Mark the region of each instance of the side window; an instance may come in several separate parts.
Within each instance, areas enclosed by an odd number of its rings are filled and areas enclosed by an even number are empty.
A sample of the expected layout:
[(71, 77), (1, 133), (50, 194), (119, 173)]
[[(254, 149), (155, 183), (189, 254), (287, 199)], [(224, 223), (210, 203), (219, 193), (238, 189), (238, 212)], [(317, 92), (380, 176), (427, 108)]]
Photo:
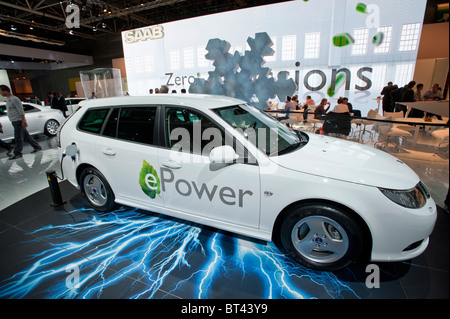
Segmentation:
[(28, 104), (23, 104), (23, 108), (26, 114), (27, 113), (40, 112), (40, 110)]
[(4, 105), (0, 105), (0, 116), (5, 116), (7, 114), (6, 110), (6, 106)]
[(127, 107), (121, 109), (119, 119), (117, 138), (141, 143), (153, 144), (155, 119), (157, 107)]
[(111, 113), (105, 125), (105, 127), (102, 135), (112, 137), (117, 137), (117, 127), (119, 116), (119, 114), (120, 108), (115, 108)]
[(200, 114), (188, 109), (180, 108), (166, 107), (166, 144), (169, 148), (180, 151), (206, 155), (208, 155), (212, 148), (220, 145), (224, 145), (224, 133), (220, 128), (216, 126), (214, 122), (208, 118)]
[(79, 123), (78, 128), (83, 131), (99, 134), (102, 127), (104, 121), (109, 111), (109, 109), (92, 109), (87, 111)]

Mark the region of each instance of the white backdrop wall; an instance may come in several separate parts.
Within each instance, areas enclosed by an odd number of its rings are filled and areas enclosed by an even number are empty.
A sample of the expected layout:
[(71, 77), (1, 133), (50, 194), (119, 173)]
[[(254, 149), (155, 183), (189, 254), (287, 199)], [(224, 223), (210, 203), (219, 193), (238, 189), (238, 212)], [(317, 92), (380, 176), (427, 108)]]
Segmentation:
[[(208, 80), (208, 72), (215, 70), (213, 61), (205, 59), (208, 40), (217, 38), (228, 41), (231, 47), (228, 52), (232, 54), (236, 51), (243, 55), (250, 48), (246, 39), (255, 37), (256, 33), (265, 32), (272, 38), (274, 54), (265, 58), (264, 66), (271, 69), (269, 76), (276, 80), (279, 71), (289, 71), (289, 75), (298, 85), (296, 92), (301, 102), (310, 94), (317, 103), (325, 96), (334, 104), (338, 96), (347, 96), (355, 108), (361, 110), (364, 116), (369, 109), (377, 108), (376, 98), (389, 80), (402, 87), (413, 78), (425, 8), (427, 0), (378, 0), (367, 4), (366, 14), (356, 10), (359, 0), (325, 0), (307, 1), (300, 0), (216, 14), (162, 24), (163, 38), (143, 39), (129, 43), (135, 34), (149, 34), (147, 28), (126, 31), (122, 33), (124, 54), (128, 85), (129, 95), (148, 95), (150, 88), (157, 88), (164, 84), (169, 85), (170, 90), (187, 89), (197, 76)], [(340, 87), (332, 98), (327, 96), (327, 89), (331, 85), (333, 74), (342, 69), (350, 70), (349, 85)], [(356, 42), (344, 47), (333, 46), (333, 35), (349, 33)], [(372, 43), (372, 37), (380, 30), (384, 35), (383, 42), (377, 46)], [(295, 62), (300, 62), (300, 66), (296, 67)], [(314, 70), (321, 71), (308, 73)]]

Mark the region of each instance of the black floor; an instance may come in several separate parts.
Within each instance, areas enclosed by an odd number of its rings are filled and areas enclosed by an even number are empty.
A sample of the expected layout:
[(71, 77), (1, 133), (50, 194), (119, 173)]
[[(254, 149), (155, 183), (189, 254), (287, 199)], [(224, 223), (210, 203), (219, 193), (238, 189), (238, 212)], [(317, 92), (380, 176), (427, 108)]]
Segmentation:
[(381, 273), (380, 288), (370, 288), (366, 287), (366, 265), (355, 264), (343, 270), (331, 273), (314, 271), (300, 266), (282, 255), (272, 243), (256, 241), (143, 211), (123, 208), (112, 213), (104, 214), (92, 211), (76, 189), (64, 181), (60, 186), (66, 204), (59, 208), (53, 208), (49, 189), (39, 192), (0, 212), (0, 298), (10, 299), (23, 298), (169, 298), (190, 298), (194, 299), (215, 298), (248, 299), (284, 298), (355, 299), (429, 299), (449, 297), (449, 216), (439, 208), (437, 223), (426, 252), (414, 260), (398, 263), (377, 263)]

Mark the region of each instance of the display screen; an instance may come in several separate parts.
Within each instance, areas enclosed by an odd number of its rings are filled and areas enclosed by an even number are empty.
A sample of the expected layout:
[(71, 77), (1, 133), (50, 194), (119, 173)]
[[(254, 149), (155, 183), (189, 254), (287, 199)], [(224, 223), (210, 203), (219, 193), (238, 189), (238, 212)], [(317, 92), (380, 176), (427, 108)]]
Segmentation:
[(408, 83), (413, 78), (426, 4), (426, 0), (378, 0), (374, 2), (361, 2), (354, 0), (298, 0), (193, 18), (123, 32), (122, 37), (128, 85), (128, 94), (133, 95), (148, 95), (150, 90), (166, 85), (179, 93), (183, 89), (191, 93), (203, 93), (233, 96), (255, 104), (259, 108), (266, 108), (268, 100), (283, 103), (287, 96), (298, 95), (300, 102), (304, 102), (309, 94), (317, 105), (325, 97), (334, 105), (338, 97), (348, 97), (354, 109), (360, 109), (363, 116), (370, 110), (379, 107), (376, 99), (387, 82), (391, 81), (401, 87)]

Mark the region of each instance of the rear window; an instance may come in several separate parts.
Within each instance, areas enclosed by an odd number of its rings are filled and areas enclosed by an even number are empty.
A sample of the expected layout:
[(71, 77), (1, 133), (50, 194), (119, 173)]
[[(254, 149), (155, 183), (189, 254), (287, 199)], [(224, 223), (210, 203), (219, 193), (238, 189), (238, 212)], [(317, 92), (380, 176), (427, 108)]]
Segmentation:
[[(117, 138), (136, 142), (143, 143), (152, 145), (153, 143), (154, 127), (157, 108), (155, 107), (131, 107), (129, 108), (122, 108), (120, 112), (119, 122), (117, 134)], [(112, 118), (113, 123), (117, 120)]]
[(79, 123), (78, 128), (82, 131), (86, 131), (86, 132), (99, 134), (101, 130), (104, 121), (109, 111), (109, 109), (93, 109), (87, 111)]

